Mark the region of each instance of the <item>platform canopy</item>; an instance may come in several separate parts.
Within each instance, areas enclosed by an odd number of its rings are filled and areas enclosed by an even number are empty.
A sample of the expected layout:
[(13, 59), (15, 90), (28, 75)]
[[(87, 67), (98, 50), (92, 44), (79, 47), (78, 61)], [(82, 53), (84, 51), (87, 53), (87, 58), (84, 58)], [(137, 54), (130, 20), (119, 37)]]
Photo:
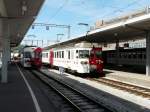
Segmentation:
[(85, 34), (80, 36), (73, 39), (72, 39), (62, 42), (52, 45), (46, 48), (50, 48), (62, 45), (67, 45), (71, 43), (75, 43), (83, 41), (87, 41), (92, 43), (96, 42), (97, 43), (114, 43), (118, 39), (121, 41), (125, 41), (137, 39), (145, 38), (146, 32), (150, 31), (150, 9), (149, 8), (139, 11), (120, 17), (106, 21), (103, 22), (103, 25), (102, 25), (97, 29), (86, 32)]
[[(45, 0), (0, 0), (0, 19), (1, 23), (0, 24), (4, 24), (2, 25), (4, 26), (0, 27), (0, 31), (5, 25), (8, 25), (8, 31), (10, 38), (10, 45), (13, 46), (17, 46), (22, 40), (24, 36), (35, 19), (44, 1)], [(0, 51), (2, 48), (2, 38), (5, 38), (4, 32), (6, 31), (4, 30), (2, 30), (2, 34), (0, 36)], [(8, 22), (7, 23), (7, 24), (4, 23)]]

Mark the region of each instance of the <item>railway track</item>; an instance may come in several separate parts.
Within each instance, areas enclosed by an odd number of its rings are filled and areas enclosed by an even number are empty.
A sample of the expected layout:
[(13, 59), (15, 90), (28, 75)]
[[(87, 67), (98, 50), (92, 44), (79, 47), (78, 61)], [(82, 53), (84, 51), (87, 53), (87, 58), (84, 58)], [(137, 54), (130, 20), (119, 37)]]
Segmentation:
[(66, 101), (72, 105), (74, 111), (77, 112), (112, 112), (111, 110), (105, 107), (101, 104), (96, 101), (95, 101), (82, 93), (75, 89), (63, 82), (59, 80), (53, 78), (39, 71), (32, 70), (31, 72), (43, 82), (52, 88), (62, 96)]
[(150, 89), (144, 88), (145, 87), (140, 87), (135, 85), (129, 84), (119, 81), (109, 79), (103, 78), (95, 79), (97, 78), (86, 78), (92, 81), (96, 81), (96, 82), (104, 84), (118, 89), (129, 92), (130, 93), (141, 96), (145, 98), (150, 98)]

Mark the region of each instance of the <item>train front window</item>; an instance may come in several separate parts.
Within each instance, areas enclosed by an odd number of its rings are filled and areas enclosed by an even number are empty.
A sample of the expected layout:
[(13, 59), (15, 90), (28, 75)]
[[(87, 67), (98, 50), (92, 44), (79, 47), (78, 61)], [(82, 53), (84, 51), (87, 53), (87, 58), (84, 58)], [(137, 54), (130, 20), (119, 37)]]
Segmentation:
[(94, 56), (94, 51), (91, 51), (90, 53), (90, 57), (93, 58)]
[(31, 58), (31, 53), (29, 52), (24, 52), (24, 58)]
[(96, 51), (95, 54), (97, 58), (101, 58), (102, 56), (102, 51)]
[(79, 58), (89, 58), (89, 50), (79, 50)]

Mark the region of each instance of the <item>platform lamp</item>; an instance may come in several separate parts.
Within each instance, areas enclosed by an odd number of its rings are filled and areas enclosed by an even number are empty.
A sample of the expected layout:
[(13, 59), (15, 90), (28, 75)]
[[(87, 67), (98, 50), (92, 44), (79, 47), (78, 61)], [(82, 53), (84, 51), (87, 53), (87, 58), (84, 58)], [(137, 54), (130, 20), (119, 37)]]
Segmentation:
[(86, 26), (87, 28), (87, 29), (85, 37), (87, 37), (89, 32), (90, 32), (89, 29), (89, 24), (85, 23), (78, 23), (78, 25)]
[(59, 40), (59, 36), (64, 36), (64, 34), (57, 34), (57, 38), (56, 42), (60, 42), (61, 37)]
[(87, 28), (87, 33), (89, 30), (89, 24), (85, 23), (78, 23), (78, 25), (86, 26)]

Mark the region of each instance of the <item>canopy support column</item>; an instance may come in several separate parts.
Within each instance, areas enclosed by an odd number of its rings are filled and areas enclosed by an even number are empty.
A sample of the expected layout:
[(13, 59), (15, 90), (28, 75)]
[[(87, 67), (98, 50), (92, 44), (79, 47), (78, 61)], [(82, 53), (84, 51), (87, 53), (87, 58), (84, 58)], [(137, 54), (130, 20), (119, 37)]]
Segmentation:
[(10, 58), (10, 44), (9, 29), (9, 25), (8, 21), (5, 20), (3, 24), (3, 29), (2, 42), (3, 42), (2, 45), (2, 70), (1, 83), (7, 83), (8, 81), (8, 62)]
[(150, 76), (150, 33), (148, 31), (146, 34), (146, 76)]
[(116, 61), (116, 65), (119, 65), (119, 39), (117, 39), (116, 42), (116, 56), (115, 54)]

